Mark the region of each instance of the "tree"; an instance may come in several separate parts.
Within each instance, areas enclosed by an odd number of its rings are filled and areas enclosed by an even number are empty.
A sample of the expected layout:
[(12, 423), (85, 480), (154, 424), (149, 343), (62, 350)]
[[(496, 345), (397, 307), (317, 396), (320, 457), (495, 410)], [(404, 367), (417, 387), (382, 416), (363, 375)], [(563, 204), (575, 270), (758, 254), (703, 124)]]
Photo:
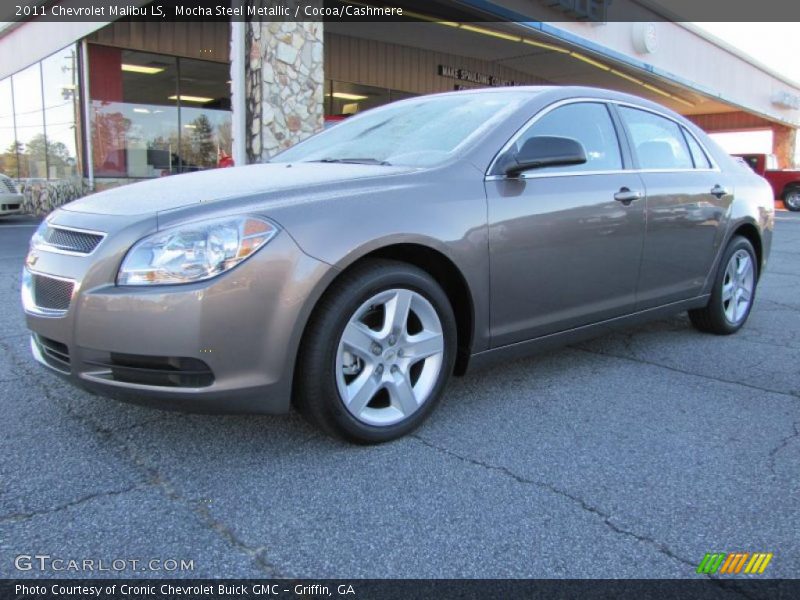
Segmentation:
[(46, 140), (45, 134), (36, 134), (26, 145), (25, 154), (35, 160), (48, 160), (48, 167), (62, 167), (74, 164), (75, 158), (71, 156), (68, 148), (64, 143)]
[(92, 141), (92, 160), (98, 173), (121, 176), (126, 175), (126, 167), (123, 153), (126, 146), (126, 135), (131, 126), (131, 121), (118, 112), (112, 113), (105, 113), (95, 107), (91, 129)]
[(20, 162), (19, 156), (24, 153), (24, 148), (21, 142), (15, 141), (10, 145), (0, 157), (0, 172), (13, 178), (16, 178), (22, 176), (19, 172)]
[(214, 137), (214, 130), (213, 126), (206, 115), (202, 114), (189, 124), (190, 134), (184, 145), (183, 159), (184, 165), (204, 167), (216, 165), (217, 149)]

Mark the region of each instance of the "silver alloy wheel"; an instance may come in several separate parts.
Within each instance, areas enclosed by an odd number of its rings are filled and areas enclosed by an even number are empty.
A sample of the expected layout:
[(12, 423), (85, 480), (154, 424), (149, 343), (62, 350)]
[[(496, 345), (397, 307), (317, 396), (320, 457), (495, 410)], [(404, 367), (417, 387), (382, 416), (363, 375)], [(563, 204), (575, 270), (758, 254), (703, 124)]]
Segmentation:
[(732, 324), (737, 324), (744, 318), (751, 303), (754, 287), (755, 275), (753, 262), (749, 253), (743, 249), (739, 249), (731, 257), (726, 268), (722, 286), (722, 304), (726, 319)]
[(787, 209), (796, 211), (800, 210), (800, 189), (792, 189), (786, 193), (784, 199), (784, 203)]
[(335, 373), (338, 391), (347, 410), (359, 421), (374, 426), (390, 426), (406, 419), (414, 413), (425, 403), (437, 382), (443, 365), (444, 339), (441, 321), (433, 305), (419, 293), (406, 289), (390, 289), (377, 294), (362, 304), (351, 317), (340, 339), (336, 355)]

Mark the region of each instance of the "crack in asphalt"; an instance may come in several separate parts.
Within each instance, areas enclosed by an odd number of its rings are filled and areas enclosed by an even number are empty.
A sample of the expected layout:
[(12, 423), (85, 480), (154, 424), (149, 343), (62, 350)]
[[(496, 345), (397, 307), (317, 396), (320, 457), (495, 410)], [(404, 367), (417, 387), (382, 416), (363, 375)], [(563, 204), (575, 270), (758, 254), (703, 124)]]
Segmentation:
[(582, 510), (588, 512), (601, 519), (604, 524), (615, 533), (632, 538), (653, 548), (660, 553), (685, 565), (696, 568), (696, 563), (677, 554), (663, 543), (651, 537), (624, 528), (612, 522), (612, 515), (605, 512), (576, 495), (561, 489), (550, 483), (527, 478), (516, 473), (507, 467), (488, 463), (471, 457), (460, 454), (430, 441), (417, 434), (412, 434), (408, 436), (417, 440), (425, 446), (454, 459), (483, 469), (500, 473), (522, 484), (535, 486), (567, 499), (573, 503), (580, 506)]
[(778, 477), (775, 468), (776, 458), (779, 452), (783, 450), (792, 440), (800, 438), (800, 421), (797, 421), (792, 424), (793, 433), (783, 438), (769, 453), (768, 468), (773, 477)]
[(50, 508), (18, 513), (12, 513), (4, 515), (0, 515), (0, 523), (7, 523), (24, 521), (39, 516), (54, 514), (83, 504), (98, 498), (114, 497), (126, 494), (137, 490), (146, 488), (151, 486), (152, 484), (148, 482), (139, 482), (121, 489), (91, 493), (57, 506)]
[[(147, 477), (147, 481), (137, 483), (116, 493), (122, 494), (136, 488), (154, 486), (159, 488), (169, 500), (182, 504), (197, 516), (201, 523), (219, 536), (231, 546), (251, 558), (258, 569), (271, 578), (281, 578), (286, 577), (267, 559), (265, 546), (252, 547), (238, 537), (232, 529), (213, 516), (206, 506), (199, 502), (183, 496), (159, 470), (142, 457), (127, 439), (118, 437), (120, 433), (180, 415), (176, 413), (169, 413), (124, 427), (116, 428), (104, 427), (89, 416), (79, 412), (67, 401), (60, 399), (51, 386), (40, 374), (30, 369), (27, 362), (20, 361), (11, 349), (0, 340), (0, 348), (5, 349), (13, 364), (24, 372), (41, 390), (45, 398), (64, 412), (68, 417), (86, 427), (97, 436), (123, 452), (136, 468)], [(93, 498), (114, 494), (114, 492), (104, 492), (89, 495), (58, 508), (62, 510), (76, 504), (80, 504)], [(4, 522), (8, 519), (24, 520), (27, 513), (0, 518), (0, 522)], [(53, 511), (40, 511), (32, 515)]]
[(742, 335), (741, 341), (745, 343), (768, 346), (774, 348), (787, 348), (785, 349), (800, 351), (800, 346), (794, 346), (775, 342), (771, 342), (749, 338)]
[(667, 365), (643, 359), (636, 356), (628, 356), (607, 352), (592, 350), (579, 346), (567, 346), (572, 349), (587, 353), (610, 358), (615, 358), (632, 362), (648, 365), (678, 373), (703, 379), (723, 383), (745, 387), (766, 393), (770, 393), (788, 397), (797, 400), (800, 396), (800, 392), (790, 392), (765, 388), (741, 381), (731, 380), (699, 373), (688, 371)]

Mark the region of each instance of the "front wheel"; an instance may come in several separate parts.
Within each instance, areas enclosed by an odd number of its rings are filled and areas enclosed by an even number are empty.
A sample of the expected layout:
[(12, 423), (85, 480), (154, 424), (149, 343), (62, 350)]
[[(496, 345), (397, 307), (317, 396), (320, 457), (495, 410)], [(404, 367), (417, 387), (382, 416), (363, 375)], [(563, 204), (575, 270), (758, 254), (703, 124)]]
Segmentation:
[(426, 272), (405, 263), (380, 260), (366, 263), (341, 276), (321, 300), (309, 325), (301, 348), (295, 390), (295, 404), (305, 417), (328, 432), (359, 443), (380, 443), (407, 434), (418, 426), (432, 410), (442, 393), (455, 362), (456, 332), (455, 319), (448, 298), (441, 288)]
[(755, 252), (751, 243), (745, 237), (735, 236), (728, 245), (720, 263), (719, 270), (715, 278), (713, 290), (708, 305), (701, 309), (689, 311), (689, 316), (693, 325), (701, 331), (723, 335), (735, 333), (744, 325), (750, 313), (755, 294), (758, 277), (758, 269)]
[(790, 187), (784, 194), (783, 199), (784, 205), (787, 210), (796, 212), (800, 210), (800, 187)]

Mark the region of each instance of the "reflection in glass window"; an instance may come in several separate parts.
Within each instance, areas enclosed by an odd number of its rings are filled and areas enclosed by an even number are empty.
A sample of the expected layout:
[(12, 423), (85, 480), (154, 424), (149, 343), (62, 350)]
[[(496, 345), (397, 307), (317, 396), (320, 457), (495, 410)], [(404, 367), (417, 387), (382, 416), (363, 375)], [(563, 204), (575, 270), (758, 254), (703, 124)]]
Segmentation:
[(90, 87), (93, 157), (96, 177), (148, 178), (215, 167), (229, 164), (231, 151), (230, 75), (228, 65), (100, 46), (90, 45), (91, 80)]
[(95, 176), (140, 178), (153, 177), (178, 172), (179, 162), (178, 154), (177, 65), (176, 58), (99, 46), (89, 45), (89, 56), (91, 71), (90, 82), (92, 149)]
[(41, 64), (42, 69), (44, 113), (46, 140), (47, 176), (51, 179), (71, 178), (78, 175), (77, 129), (77, 118), (80, 108), (78, 86), (78, 64), (76, 48), (70, 47), (43, 60)]
[(619, 112), (629, 131), (631, 136), (640, 167), (644, 169), (693, 169), (693, 163), (685, 140), (678, 125), (670, 120), (647, 111), (620, 106)]
[(78, 95), (77, 58), (75, 45), (62, 50), (0, 82), (0, 172), (18, 178), (62, 179), (77, 176), (80, 172), (78, 166), (77, 117), (80, 106)]
[(529, 92), (503, 94), (483, 93), (419, 98), (383, 107), (349, 119), (320, 133), (277, 155), (272, 162), (340, 162), (373, 163), (421, 167), (439, 164), (450, 158), (459, 147), (475, 139), (495, 122), (517, 108), (533, 95)]
[(583, 171), (599, 171), (618, 170), (622, 168), (622, 162), (618, 138), (607, 107), (603, 104), (586, 102), (570, 104), (557, 108), (547, 113), (533, 124), (519, 139), (515, 145), (518, 152), (528, 139), (535, 136), (550, 136), (571, 138), (580, 142), (586, 151), (587, 163), (560, 167), (537, 168), (537, 173)]
[(227, 64), (188, 59), (180, 59), (181, 133), (181, 168), (184, 172), (221, 166), (226, 157), (230, 157), (232, 144), (230, 103), (229, 68)]
[(683, 128), (683, 133), (688, 144), (694, 164), (695, 168), (700, 169), (705, 169), (712, 168), (710, 161), (705, 153), (693, 135)]
[(349, 116), (390, 102), (390, 95), (388, 89), (362, 85), (333, 81), (330, 90), (326, 90), (326, 99), (331, 98), (329, 115), (344, 116)]
[(46, 159), (46, 144), (44, 126), (40, 64), (37, 63), (12, 76), (12, 83), (14, 90), (15, 121), (19, 154), (19, 178), (47, 178)]
[(324, 103), (325, 113), (325, 128), (329, 127), (344, 120), (352, 115), (396, 101), (418, 97), (419, 94), (377, 87), (330, 80), (325, 80), (325, 99)]
[(19, 149), (17, 145), (15, 134), (11, 79), (10, 77), (0, 81), (0, 173), (16, 179), (19, 175), (18, 171), (19, 157)]

